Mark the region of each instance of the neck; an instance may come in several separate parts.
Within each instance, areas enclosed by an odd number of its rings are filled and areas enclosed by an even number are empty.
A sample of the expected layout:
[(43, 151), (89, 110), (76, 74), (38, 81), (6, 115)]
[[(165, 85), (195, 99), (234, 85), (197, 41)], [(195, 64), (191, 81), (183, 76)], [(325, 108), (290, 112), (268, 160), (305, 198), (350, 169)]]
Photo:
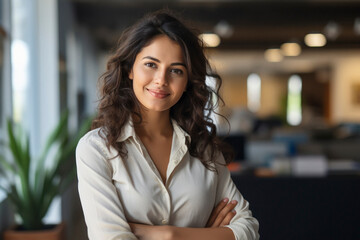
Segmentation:
[(136, 133), (141, 137), (147, 137), (151, 138), (159, 136), (171, 136), (173, 130), (172, 125), (170, 119), (170, 112), (168, 111), (161, 112), (147, 111), (141, 111), (142, 121), (140, 124), (136, 124), (134, 125)]

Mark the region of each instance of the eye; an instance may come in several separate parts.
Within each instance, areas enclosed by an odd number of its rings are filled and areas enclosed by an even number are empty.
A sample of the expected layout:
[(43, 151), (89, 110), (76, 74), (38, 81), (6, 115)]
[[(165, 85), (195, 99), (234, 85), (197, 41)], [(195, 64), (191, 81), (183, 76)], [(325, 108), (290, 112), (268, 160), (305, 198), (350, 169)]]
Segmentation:
[(152, 62), (147, 62), (149, 63), (145, 63), (145, 66), (152, 68), (155, 68), (156, 66), (156, 64)]
[(177, 74), (178, 75), (182, 75), (183, 74), (183, 70), (179, 69), (171, 69), (171, 73)]

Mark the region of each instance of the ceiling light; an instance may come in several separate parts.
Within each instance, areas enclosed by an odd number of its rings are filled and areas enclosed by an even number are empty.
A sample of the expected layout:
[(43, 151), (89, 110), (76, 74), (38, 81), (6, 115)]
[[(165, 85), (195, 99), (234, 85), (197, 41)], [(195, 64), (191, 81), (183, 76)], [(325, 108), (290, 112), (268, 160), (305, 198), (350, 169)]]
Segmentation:
[(325, 36), (323, 34), (319, 33), (309, 33), (311, 34), (307, 34), (304, 39), (306, 45), (310, 47), (321, 47), (325, 46), (327, 41)]
[(340, 35), (341, 29), (340, 25), (337, 23), (333, 21), (331, 21), (325, 26), (324, 31), (324, 32), (327, 38), (331, 40), (335, 40)]
[(216, 24), (214, 28), (214, 32), (220, 36), (224, 38), (228, 38), (232, 36), (234, 31), (232, 26), (226, 21), (224, 20), (222, 20)]
[(220, 37), (216, 34), (212, 33), (204, 33), (199, 35), (199, 38), (202, 40), (206, 47), (215, 47), (219, 46), (219, 45), (221, 41)]
[(289, 42), (281, 45), (281, 53), (285, 56), (296, 56), (300, 55), (301, 51), (301, 47), (298, 43), (294, 42)]
[(282, 61), (283, 57), (282, 53), (281, 53), (280, 49), (274, 48), (270, 49), (267, 49), (264, 54), (265, 59), (270, 62), (278, 62)]

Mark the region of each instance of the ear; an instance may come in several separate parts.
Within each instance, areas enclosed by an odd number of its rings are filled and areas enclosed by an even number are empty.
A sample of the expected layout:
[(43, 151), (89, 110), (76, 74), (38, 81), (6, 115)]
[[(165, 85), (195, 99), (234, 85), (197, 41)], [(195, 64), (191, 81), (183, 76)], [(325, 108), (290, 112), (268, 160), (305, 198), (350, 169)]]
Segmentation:
[(133, 70), (131, 69), (128, 75), (128, 78), (131, 80), (133, 80)]

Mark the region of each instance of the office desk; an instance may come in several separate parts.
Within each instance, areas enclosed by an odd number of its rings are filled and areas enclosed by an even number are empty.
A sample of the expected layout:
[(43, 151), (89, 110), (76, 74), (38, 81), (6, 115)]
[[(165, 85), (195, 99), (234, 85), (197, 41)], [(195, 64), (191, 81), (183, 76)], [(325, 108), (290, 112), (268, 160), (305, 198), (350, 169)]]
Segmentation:
[(254, 216), (260, 221), (260, 239), (269, 240), (305, 240), (314, 239), (339, 240), (360, 239), (360, 176), (339, 176), (320, 178), (296, 178), (288, 177), (266, 178), (259, 178), (247, 176), (242, 176), (232, 175), (233, 179), (238, 188), (243, 195), (250, 203), (250, 207)]

